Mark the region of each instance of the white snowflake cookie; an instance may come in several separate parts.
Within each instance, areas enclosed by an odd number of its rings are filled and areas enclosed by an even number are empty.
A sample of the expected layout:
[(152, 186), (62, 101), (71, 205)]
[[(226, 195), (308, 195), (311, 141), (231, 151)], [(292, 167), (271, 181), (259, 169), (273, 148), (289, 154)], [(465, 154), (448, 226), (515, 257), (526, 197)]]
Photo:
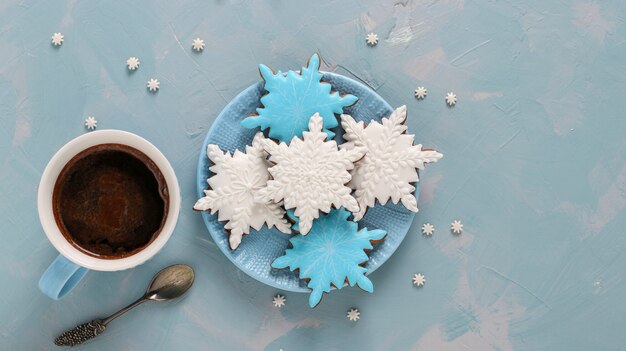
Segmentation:
[(258, 192), (258, 199), (265, 202), (274, 203), (284, 200), (285, 209), (294, 209), (299, 221), (298, 231), (305, 236), (311, 229), (313, 220), (319, 217), (319, 211), (329, 213), (332, 205), (337, 208), (343, 207), (347, 210), (354, 213), (359, 211), (359, 206), (356, 199), (351, 196), (351, 189), (345, 185), (351, 180), (350, 170), (354, 169), (354, 162), (363, 157), (365, 149), (361, 147), (339, 150), (334, 140), (326, 141), (327, 135), (323, 130), (323, 119), (317, 113), (311, 117), (308, 125), (309, 131), (303, 132), (303, 140), (294, 136), (289, 145), (283, 142), (279, 144), (269, 139), (262, 139), (263, 148), (270, 154), (270, 161), (275, 165), (268, 169), (273, 178), (267, 182), (267, 187)]
[(358, 221), (364, 216), (368, 207), (374, 207), (376, 199), (384, 206), (390, 199), (396, 205), (400, 200), (404, 206), (411, 211), (418, 212), (417, 201), (413, 193), (415, 189), (412, 183), (419, 181), (418, 169), (423, 169), (425, 163), (436, 162), (444, 155), (434, 150), (422, 149), (422, 144), (414, 145), (414, 135), (406, 133), (407, 128), (404, 124), (406, 117), (406, 106), (401, 106), (392, 113), (389, 118), (382, 118), (382, 124), (374, 120), (366, 126), (361, 122), (357, 122), (349, 115), (341, 115), (342, 125), (346, 142), (341, 145), (342, 150), (350, 150), (357, 148), (365, 147), (366, 151), (365, 156), (355, 164), (355, 168), (351, 171), (352, 179), (348, 185), (355, 190), (355, 196), (360, 208), (354, 219)]
[(210, 144), (207, 148), (207, 155), (214, 164), (209, 170), (215, 174), (207, 180), (211, 190), (205, 190), (205, 196), (196, 202), (194, 209), (200, 211), (210, 210), (212, 214), (218, 211), (218, 221), (227, 221), (224, 228), (229, 231), (229, 243), (232, 250), (236, 249), (240, 245), (243, 235), (249, 234), (251, 228), (258, 230), (265, 224), (270, 228), (274, 226), (283, 233), (290, 233), (290, 224), (284, 217), (285, 212), (281, 207), (281, 203), (266, 203), (258, 202), (255, 198), (260, 189), (265, 187), (270, 177), (268, 170), (270, 164), (267, 160), (267, 155), (262, 146), (263, 136), (260, 132), (255, 135), (251, 146), (246, 146), (246, 152), (235, 151), (232, 155), (227, 152), (222, 152), (217, 145)]

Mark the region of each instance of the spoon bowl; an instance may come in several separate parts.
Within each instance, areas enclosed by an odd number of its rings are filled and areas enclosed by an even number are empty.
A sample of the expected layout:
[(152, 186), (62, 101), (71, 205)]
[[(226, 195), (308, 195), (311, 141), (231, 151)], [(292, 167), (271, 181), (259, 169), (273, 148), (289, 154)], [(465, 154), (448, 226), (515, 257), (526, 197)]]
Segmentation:
[(193, 269), (187, 265), (177, 264), (165, 268), (157, 273), (148, 287), (146, 294), (146, 298), (155, 301), (165, 301), (179, 297), (185, 293), (193, 284), (195, 277)]

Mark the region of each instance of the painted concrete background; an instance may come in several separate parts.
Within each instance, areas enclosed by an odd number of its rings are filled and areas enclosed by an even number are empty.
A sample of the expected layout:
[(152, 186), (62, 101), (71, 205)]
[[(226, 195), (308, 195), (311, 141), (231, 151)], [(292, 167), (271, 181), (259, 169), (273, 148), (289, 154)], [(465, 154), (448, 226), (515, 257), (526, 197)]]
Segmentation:
[[(104, 336), (80, 349), (91, 350), (624, 350), (626, 247), (626, 3), (622, 1), (482, 1), (442, 0), (393, 2), (376, 0), (299, 2), (295, 1), (81, 1), (3, 0), (0, 11), (0, 350), (55, 350), (51, 339), (66, 328), (111, 312), (141, 295), (152, 274), (166, 265), (179, 262), (191, 264), (197, 271), (196, 285), (185, 299), (169, 304), (146, 304), (111, 324)], [(314, 51), (322, 53), (324, 68), (366, 82), (393, 106), (409, 105), (409, 129), (423, 145), (443, 151), (445, 158), (422, 173), (420, 211), (402, 246), (388, 262), (371, 276), (376, 292), (370, 295), (357, 289), (343, 289), (327, 296), (314, 311), (307, 307), (307, 294), (287, 293), (287, 305), (279, 310), (270, 303), (276, 291), (241, 273), (216, 249), (198, 214), (194, 212), (196, 163), (206, 131), (225, 104), (243, 89), (258, 80), (257, 63), (284, 70), (299, 68)], [(136, 269), (114, 273), (91, 272), (64, 301), (52, 301), (38, 292), (37, 280), (56, 254), (41, 230), (36, 211), (36, 192), (39, 178), (50, 156), (67, 141), (86, 132), (82, 121), (91, 114), (99, 120), (99, 129), (114, 128), (135, 132), (156, 144), (174, 165), (182, 188), (183, 209), (173, 238), (158, 256)], [(453, 219), (462, 219), (466, 230), (461, 236), (450, 235), (449, 226)], [(140, 70), (129, 74), (124, 64), (129, 55), (141, 58)], [(428, 282), (421, 290), (412, 286), (411, 275), (423, 271)], [(145, 90), (146, 81), (153, 77), (161, 80), (161, 90), (153, 95)], [(201, 55), (191, 51), (191, 40), (202, 37), (208, 45)], [(418, 228), (427, 221), (437, 226), (432, 238), (422, 237)], [(66, 41), (59, 49), (49, 45), (52, 32), (63, 32)], [(361, 320), (354, 324), (344, 317), (350, 306), (361, 309)], [(377, 47), (366, 47), (364, 37), (373, 30), (381, 37)], [(448, 109), (443, 100), (449, 90), (458, 94), (458, 106)], [(428, 98), (415, 101), (413, 91), (419, 84), (428, 87)]]

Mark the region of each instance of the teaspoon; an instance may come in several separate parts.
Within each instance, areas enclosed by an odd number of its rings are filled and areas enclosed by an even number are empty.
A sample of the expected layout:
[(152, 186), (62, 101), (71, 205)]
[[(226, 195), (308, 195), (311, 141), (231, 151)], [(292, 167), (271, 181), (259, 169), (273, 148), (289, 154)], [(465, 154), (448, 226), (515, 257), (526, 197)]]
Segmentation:
[(110, 322), (131, 309), (148, 300), (157, 301), (168, 301), (179, 297), (185, 293), (193, 284), (195, 276), (193, 269), (189, 266), (181, 264), (177, 264), (165, 268), (157, 273), (152, 280), (145, 294), (134, 302), (105, 318), (99, 318), (77, 326), (65, 332), (55, 339), (54, 343), (59, 346), (73, 346), (78, 345), (103, 333)]

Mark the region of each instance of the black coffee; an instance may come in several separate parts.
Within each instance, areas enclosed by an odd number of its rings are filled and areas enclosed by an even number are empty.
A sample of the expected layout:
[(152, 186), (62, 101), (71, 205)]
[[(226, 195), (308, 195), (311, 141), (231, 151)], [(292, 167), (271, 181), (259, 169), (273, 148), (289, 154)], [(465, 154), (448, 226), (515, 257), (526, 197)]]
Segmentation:
[(119, 144), (102, 144), (84, 150), (68, 162), (57, 179), (53, 194), (53, 208), (56, 221), (66, 239), (83, 252), (95, 257), (113, 259), (132, 255), (142, 250), (156, 238), (165, 222), (169, 201), (167, 185), (162, 174), (153, 161), (140, 151), (128, 146)]

